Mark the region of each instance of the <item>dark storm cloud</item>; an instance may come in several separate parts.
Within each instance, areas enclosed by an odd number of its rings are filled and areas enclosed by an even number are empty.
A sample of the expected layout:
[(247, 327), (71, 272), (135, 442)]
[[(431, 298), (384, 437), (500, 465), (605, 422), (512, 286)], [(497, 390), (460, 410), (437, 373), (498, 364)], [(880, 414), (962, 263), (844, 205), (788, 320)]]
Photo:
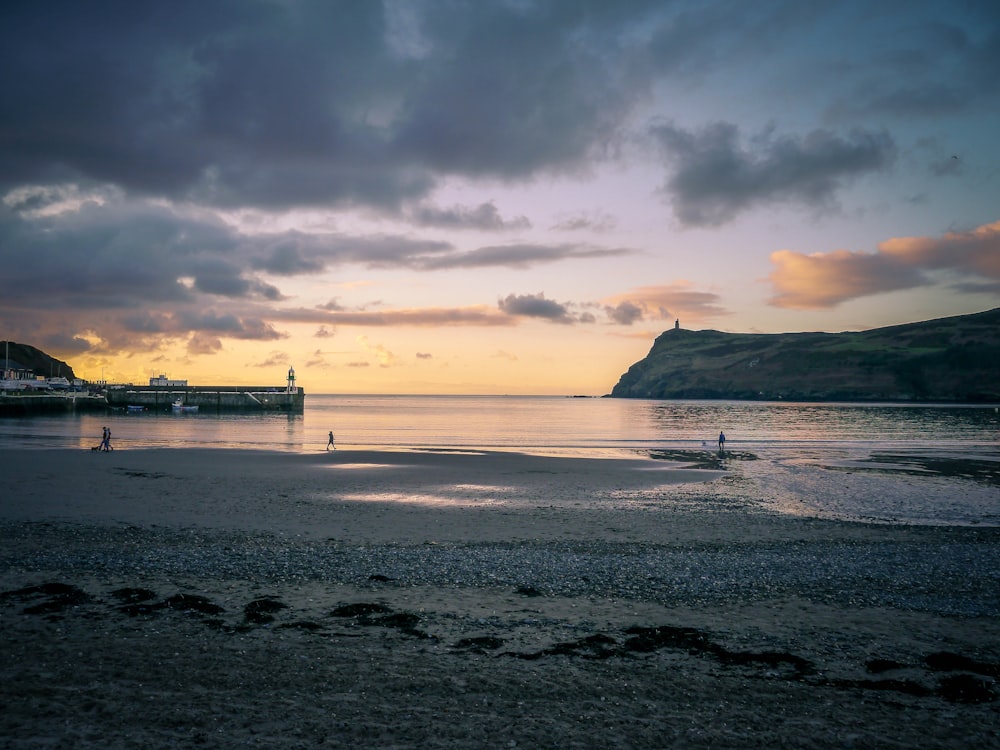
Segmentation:
[(182, 330), (195, 330), (214, 333), (242, 339), (253, 339), (266, 340), (282, 338), (282, 334), (276, 331), (271, 324), (255, 317), (242, 317), (230, 312), (221, 313), (211, 310), (207, 311), (185, 311), (177, 316), (178, 328)]
[(1000, 94), (1000, 12), (996, 3), (988, 1), (962, 4), (962, 25), (956, 24), (958, 14), (950, 13), (934, 18), (924, 18), (920, 8), (912, 17), (892, 15), (870, 17), (870, 32), (892, 36), (893, 45), (873, 44), (866, 48), (852, 50), (852, 56), (833, 64), (823, 59), (832, 74), (824, 83), (830, 85), (833, 100), (828, 111), (833, 118), (855, 118), (872, 114), (902, 118), (948, 117), (993, 103)]
[(44, 351), (58, 351), (67, 355), (80, 354), (90, 350), (90, 343), (84, 339), (59, 333), (51, 333), (43, 337), (40, 341), (40, 343)]
[(17, 4), (5, 6), (0, 32), (0, 61), (6, 98), (0, 140), (0, 189), (30, 183), (87, 182), (118, 185), (126, 191), (230, 206), (270, 206), (357, 204), (391, 207), (425, 195), (441, 174), (528, 176), (539, 170), (574, 168), (609, 141), (645, 85), (645, 76), (631, 75), (617, 37), (649, 16), (656, 3), (635, 2), (622, 9), (587, 8), (574, 2), (430, 4), (411, 10), (410, 29), (392, 21), (406, 7), (392, 3), (236, 0), (205, 4), (75, 3)]
[(127, 330), (135, 333), (156, 334), (176, 331), (172, 316), (158, 312), (143, 311), (135, 313), (124, 315), (119, 318), (120, 324)]
[(197, 291), (213, 295), (235, 298), (258, 296), (274, 301), (282, 298), (276, 287), (256, 279), (245, 278), (242, 274), (242, 270), (235, 264), (225, 261), (214, 260), (193, 265), (194, 287)]
[(674, 169), (663, 188), (672, 201), (675, 214), (682, 224), (690, 226), (716, 226), (731, 220), (744, 211), (762, 204), (783, 203), (803, 204), (814, 209), (827, 208), (835, 204), (837, 190), (852, 179), (867, 173), (887, 168), (895, 158), (896, 148), (890, 136), (884, 132), (852, 131), (846, 138), (821, 129), (800, 137), (766, 132), (748, 140), (741, 139), (737, 126), (730, 123), (715, 123), (697, 131), (688, 131), (671, 124), (655, 126), (652, 132)]
[(377, 269), (403, 268), (420, 271), (434, 271), (452, 269), (486, 267), (528, 268), (545, 263), (554, 263), (570, 259), (595, 259), (619, 256), (635, 252), (627, 249), (572, 245), (519, 244), (480, 247), (466, 252), (457, 251), (449, 242), (416, 239), (395, 235), (379, 235), (357, 236), (331, 234), (310, 236), (292, 232), (274, 241), (263, 238), (246, 238), (246, 243), (252, 247), (250, 265), (255, 269), (279, 275), (296, 275), (313, 272), (337, 265), (354, 264)]
[(635, 322), (643, 319), (644, 313), (643, 309), (638, 305), (629, 301), (625, 301), (613, 306), (607, 306), (605, 309), (607, 316), (614, 322), (623, 325), (630, 325)]
[(0, 260), (4, 267), (3, 293), (0, 305), (21, 305), (27, 308), (56, 304), (68, 307), (141, 307), (154, 302), (183, 302), (192, 299), (191, 291), (177, 280), (187, 270), (187, 259), (206, 248), (220, 253), (231, 249), (230, 241), (205, 224), (189, 224), (167, 211), (158, 209), (120, 210), (91, 205), (78, 212), (31, 220), (7, 213), (0, 214)]
[(0, 260), (6, 269), (0, 305), (21, 305), (28, 308), (49, 306), (55, 303), (68, 307), (143, 309), (155, 303), (185, 304), (194, 301), (198, 291), (230, 297), (258, 297), (275, 300), (277, 292), (273, 287), (244, 273), (246, 240), (232, 229), (212, 219), (187, 217), (162, 207), (131, 204), (89, 205), (78, 211), (68, 211), (51, 216), (27, 218), (8, 212), (0, 213)]
[(507, 245), (482, 247), (472, 251), (447, 255), (412, 259), (411, 267), (421, 270), (431, 270), (484, 267), (528, 268), (543, 263), (552, 263), (569, 259), (594, 259), (619, 256), (629, 254), (634, 251), (617, 248), (597, 248), (590, 246), (568, 245), (513, 244)]
[(295, 232), (292, 232), (272, 244), (268, 243), (251, 262), (254, 268), (282, 276), (292, 276), (320, 272), (325, 266), (322, 252), (310, 238)]
[(158, 301), (191, 302), (196, 292), (234, 298), (281, 299), (280, 290), (254, 276), (254, 271), (289, 276), (313, 273), (335, 265), (354, 264), (378, 268), (406, 268), (422, 270), (476, 266), (522, 267), (569, 258), (594, 258), (620, 254), (626, 251), (576, 246), (527, 245), (487, 247), (465, 253), (456, 252), (451, 243), (389, 235), (350, 236), (341, 234), (317, 235), (289, 232), (273, 235), (246, 235), (211, 218), (183, 214), (171, 209), (143, 204), (93, 204), (78, 210), (31, 218), (0, 209), (0, 260), (5, 266), (4, 299), (27, 304), (45, 298), (44, 305), (88, 298), (94, 306), (109, 307)]
[(570, 323), (574, 320), (567, 307), (564, 305), (544, 297), (544, 294), (532, 295), (516, 295), (512, 294), (498, 301), (498, 306), (501, 311), (508, 315), (514, 316), (540, 318), (561, 323)]
[(236, 312), (221, 312), (217, 310), (184, 309), (175, 311), (151, 311), (121, 316), (118, 321), (124, 330), (137, 334), (163, 334), (175, 337), (181, 336), (191, 331), (196, 331), (242, 339), (252, 339), (269, 340), (283, 337), (270, 324), (252, 315), (241, 315)]
[[(858, 43), (817, 46), (797, 84), (830, 93), (829, 107), (847, 113), (946, 112), (994, 99), (1000, 87), (1000, 33), (994, 4), (966, 3), (963, 28), (932, 7), (905, 14), (858, 4), (821, 5), (778, 0), (754, 3), (720, 0), (710, 3), (628, 0), (612, 3), (547, 0), (516, 2), (358, 2), (326, 0), (217, 0), (211, 3), (8, 3), (0, 13), (0, 66), (5, 100), (0, 122), (0, 191), (28, 184), (112, 184), (129, 193), (198, 201), (201, 205), (270, 207), (362, 205), (398, 211), (420, 202), (447, 175), (523, 180), (544, 173), (584, 171), (593, 160), (614, 155), (655, 86), (696, 86), (714, 72), (770, 60), (804, 38), (823, 43), (827, 27)], [(475, 210), (418, 209), (413, 220), (437, 225), (506, 228), (520, 218), (502, 220), (484, 204)], [(731, 200), (692, 218), (710, 222)], [(694, 178), (682, 162), (680, 183)]]
[(293, 276), (318, 272), (335, 265), (354, 264), (375, 268), (419, 267), (430, 262), (434, 258), (455, 252), (449, 242), (414, 239), (393, 235), (360, 235), (330, 234), (310, 235), (292, 231), (276, 235), (258, 235), (243, 238), (248, 250), (248, 264), (254, 269), (282, 276)]
[(503, 218), (494, 203), (488, 202), (473, 208), (458, 206), (446, 209), (429, 206), (419, 206), (408, 213), (409, 217), (416, 225), (442, 228), (492, 230), (501, 231), (530, 228), (531, 224), (526, 217), (520, 216), (509, 219)]
[(636, 80), (630, 80), (615, 40), (626, 22), (638, 22), (648, 16), (648, 4), (626, 3), (631, 14), (593, 4), (562, 2), (476, 3), (464, 7), (475, 12), (455, 12), (461, 7), (451, 3), (428, 4), (421, 28), (434, 45), (435, 57), (430, 60), (436, 72), (421, 89), (421, 96), (410, 98), (394, 144), (402, 154), (437, 171), (475, 175), (529, 176), (540, 168), (576, 168), (581, 160), (613, 139), (622, 116), (634, 102)]
[[(182, 338), (200, 332), (250, 339), (272, 339), (282, 335), (266, 322), (267, 305), (283, 297), (277, 288), (254, 275), (248, 260), (258, 249), (256, 241), (209, 217), (184, 215), (164, 207), (130, 203), (85, 203), (81, 208), (42, 216), (24, 216), (0, 209), (0, 290), (0, 316), (15, 325), (21, 335), (43, 342), (52, 342), (54, 331), (97, 332), (106, 349), (154, 349), (158, 340)], [(207, 339), (194, 348), (204, 352)]]
[(7, 186), (37, 181), (84, 180), (113, 183), (133, 192), (198, 199), (207, 204), (284, 206), (303, 203), (362, 202), (389, 205), (407, 196), (423, 194), (431, 182), (425, 170), (391, 160), (383, 129), (364, 121), (365, 113), (397, 98), (414, 84), (404, 65), (387, 57), (382, 40), (381, 6), (377, 3), (240, 2), (180, 3), (159, 6), (128, 3), (20, 5), (5, 9), (0, 40), (0, 61), (5, 74), (5, 119), (0, 150), (0, 177)]
[[(425, 197), (444, 175), (512, 179), (586, 169), (591, 159), (614, 154), (637, 104), (648, 101), (653, 82), (674, 74), (688, 77), (750, 53), (749, 38), (770, 41), (789, 33), (803, 11), (781, 0), (752, 5), (719, 1), (711, 6), (643, 0), (609, 3), (550, 0), (478, 3), (221, 0), (210, 3), (21, 3), (4, 5), (0, 26), (0, 68), (5, 91), (0, 135), (0, 190), (33, 183), (113, 184), (130, 193), (196, 201), (203, 205), (267, 207), (361, 205), (397, 210)], [(496, 225), (497, 218), (481, 206), (473, 212), (417, 211), (416, 221)]]
[[(273, 338), (276, 332), (251, 320), (277, 315), (268, 303), (286, 299), (279, 288), (256, 275), (295, 276), (349, 263), (374, 268), (399, 268), (423, 271), (453, 268), (486, 267), (521, 268), (573, 258), (597, 258), (618, 255), (626, 251), (582, 246), (525, 245), (486, 247), (461, 254), (450, 243), (388, 235), (354, 236), (339, 234), (311, 235), (295, 232), (267, 235), (246, 235), (213, 218), (154, 205), (131, 202), (89, 203), (77, 209), (41, 216), (26, 216), (0, 207), (0, 264), (4, 269), (0, 312), (17, 320), (28, 310), (40, 321), (51, 315), (77, 314), (75, 325), (111, 325), (106, 315), (111, 315), (120, 334), (176, 336), (185, 329), (225, 332), (237, 336)], [(448, 323), (480, 320), (495, 323), (480, 312), (430, 311), (428, 316)], [(187, 315), (185, 311), (217, 308), (216, 319)], [(225, 318), (226, 308), (237, 312)]]

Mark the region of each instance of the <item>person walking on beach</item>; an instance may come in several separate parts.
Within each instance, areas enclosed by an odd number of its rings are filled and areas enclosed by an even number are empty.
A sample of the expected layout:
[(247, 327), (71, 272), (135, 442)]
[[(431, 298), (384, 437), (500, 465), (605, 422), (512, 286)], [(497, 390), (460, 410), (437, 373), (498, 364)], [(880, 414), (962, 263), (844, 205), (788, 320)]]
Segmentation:
[(721, 453), (724, 450), (726, 438), (724, 432), (720, 431), (718, 442), (718, 446)]
[(330, 450), (332, 447), (335, 451), (334, 436), (331, 430), (328, 437), (328, 443), (325, 450)]
[(102, 440), (98, 449), (105, 452), (110, 449), (110, 440), (111, 432), (109, 428), (105, 426), (102, 431)]

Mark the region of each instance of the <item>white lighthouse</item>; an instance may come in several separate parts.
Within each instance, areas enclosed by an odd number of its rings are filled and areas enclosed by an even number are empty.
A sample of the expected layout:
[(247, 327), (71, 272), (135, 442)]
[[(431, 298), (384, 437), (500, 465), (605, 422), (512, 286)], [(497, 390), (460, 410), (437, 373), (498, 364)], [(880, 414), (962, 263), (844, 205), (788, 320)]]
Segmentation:
[(291, 394), (297, 392), (295, 381), (295, 375), (294, 368), (290, 366), (287, 377), (287, 393)]

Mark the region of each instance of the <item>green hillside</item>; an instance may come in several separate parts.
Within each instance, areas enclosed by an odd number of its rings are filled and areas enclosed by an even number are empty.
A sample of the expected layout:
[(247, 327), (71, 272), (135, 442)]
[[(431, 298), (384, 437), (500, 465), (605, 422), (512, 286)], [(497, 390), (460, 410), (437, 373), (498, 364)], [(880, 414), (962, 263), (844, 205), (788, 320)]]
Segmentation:
[(858, 332), (830, 333), (740, 334), (671, 329), (658, 336), (648, 355), (628, 369), (613, 389), (611, 397), (669, 399), (736, 399), (829, 401), (882, 401), (987, 402), (1000, 401), (1000, 307), (986, 312)]

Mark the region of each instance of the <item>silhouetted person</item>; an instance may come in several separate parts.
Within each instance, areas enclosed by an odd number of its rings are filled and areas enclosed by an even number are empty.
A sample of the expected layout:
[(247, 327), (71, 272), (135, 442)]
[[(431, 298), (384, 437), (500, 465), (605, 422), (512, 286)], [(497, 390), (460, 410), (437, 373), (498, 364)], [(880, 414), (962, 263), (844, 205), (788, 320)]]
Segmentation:
[(720, 432), (718, 440), (718, 445), (720, 452), (724, 450), (726, 438), (724, 432)]
[(330, 450), (332, 447), (335, 451), (334, 437), (333, 433), (331, 430), (328, 437), (328, 443), (325, 449)]

